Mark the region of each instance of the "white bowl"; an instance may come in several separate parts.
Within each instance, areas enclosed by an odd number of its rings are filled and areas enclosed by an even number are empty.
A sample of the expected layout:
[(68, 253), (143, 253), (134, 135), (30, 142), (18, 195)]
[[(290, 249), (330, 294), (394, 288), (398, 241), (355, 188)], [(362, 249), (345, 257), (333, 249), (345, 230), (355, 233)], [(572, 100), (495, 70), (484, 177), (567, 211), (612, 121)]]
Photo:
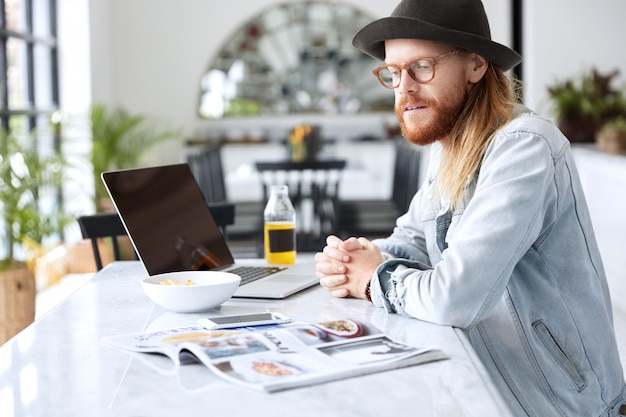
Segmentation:
[[(181, 313), (190, 313), (207, 311), (220, 305), (231, 297), (237, 289), (241, 279), (238, 275), (226, 272), (214, 271), (183, 271), (158, 274), (142, 280), (142, 287), (150, 299), (157, 304), (171, 311)], [(167, 280), (174, 280), (181, 284), (186, 284), (188, 280), (193, 281), (194, 285), (164, 285), (158, 283)]]

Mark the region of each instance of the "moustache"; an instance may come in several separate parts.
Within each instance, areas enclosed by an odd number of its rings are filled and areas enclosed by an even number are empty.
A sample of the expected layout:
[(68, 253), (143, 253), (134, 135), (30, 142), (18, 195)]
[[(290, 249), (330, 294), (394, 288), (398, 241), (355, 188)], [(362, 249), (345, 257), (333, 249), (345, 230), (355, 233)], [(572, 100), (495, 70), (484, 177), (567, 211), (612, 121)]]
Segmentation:
[(423, 107), (431, 107), (436, 106), (434, 100), (428, 98), (418, 97), (405, 97), (397, 101), (395, 106), (397, 110), (401, 111), (408, 108)]

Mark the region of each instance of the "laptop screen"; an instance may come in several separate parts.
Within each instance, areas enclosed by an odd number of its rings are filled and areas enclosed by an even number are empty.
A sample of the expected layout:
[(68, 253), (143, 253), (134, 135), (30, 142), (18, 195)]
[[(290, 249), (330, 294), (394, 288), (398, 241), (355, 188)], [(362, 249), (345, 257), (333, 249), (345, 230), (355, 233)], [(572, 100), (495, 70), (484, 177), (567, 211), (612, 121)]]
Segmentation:
[(192, 269), (204, 269), (233, 263), (233, 257), (213, 218), (196, 181), (187, 163), (108, 172), (102, 174), (103, 180), (141, 260), (150, 275)]

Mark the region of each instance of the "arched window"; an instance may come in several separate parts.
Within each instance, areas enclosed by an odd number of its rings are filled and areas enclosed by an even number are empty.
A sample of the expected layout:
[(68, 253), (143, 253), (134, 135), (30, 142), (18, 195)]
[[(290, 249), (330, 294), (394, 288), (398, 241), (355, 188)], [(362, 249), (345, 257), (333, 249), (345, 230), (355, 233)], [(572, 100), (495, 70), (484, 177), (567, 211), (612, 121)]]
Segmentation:
[(268, 7), (235, 31), (228, 39), (211, 63), (201, 79), (199, 114), (207, 118), (218, 118), (230, 116), (300, 113), (355, 113), (364, 111), (391, 110), (393, 106), (393, 94), (380, 88), (371, 70), (378, 65), (374, 59), (362, 53), (352, 46), (351, 42), (356, 31), (375, 18), (347, 4), (337, 1), (305, 1), (284, 3)]

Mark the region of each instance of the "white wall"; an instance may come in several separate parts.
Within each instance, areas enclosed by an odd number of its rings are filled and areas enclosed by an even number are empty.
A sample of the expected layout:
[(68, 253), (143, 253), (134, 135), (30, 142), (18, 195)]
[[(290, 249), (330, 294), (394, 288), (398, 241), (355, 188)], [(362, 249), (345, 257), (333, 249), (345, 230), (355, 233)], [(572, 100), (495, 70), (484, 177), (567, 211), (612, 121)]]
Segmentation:
[(615, 82), (615, 87), (622, 87), (626, 73), (626, 50), (623, 43), (626, 38), (626, 25), (624, 21), (626, 14), (626, 1), (620, 0), (524, 0), (524, 9), (524, 80), (526, 84), (525, 102), (529, 106), (545, 114), (549, 108), (547, 87), (557, 80), (579, 75), (583, 70), (587, 70), (594, 66), (603, 73), (607, 73), (619, 67), (621, 75)]
[[(93, 212), (93, 202), (91, 196), (93, 188), (92, 177), (83, 173), (92, 169), (87, 160), (83, 157), (90, 149), (90, 145), (85, 111), (91, 103), (91, 67), (89, 59), (91, 44), (89, 34), (89, 12), (88, 3), (74, 0), (57, 0), (57, 6), (59, 49), (59, 67), (60, 101), (62, 108), (70, 120), (66, 120), (63, 127), (64, 149), (64, 155), (70, 162), (73, 171), (68, 174), (69, 180), (64, 183), (64, 193), (67, 197), (64, 202), (64, 207), (68, 212), (80, 214)], [(73, 241), (72, 235), (79, 235), (77, 224), (73, 224), (73, 230), (68, 230), (68, 241)]]
[[(165, 0), (92, 0), (91, 4), (102, 8), (103, 3), (107, 3), (110, 14), (92, 13), (92, 19), (108, 21), (108, 26), (100, 23), (94, 29), (102, 32), (94, 33), (101, 42), (104, 35), (110, 41), (110, 50), (103, 48), (108, 64), (94, 66), (94, 100), (122, 105), (131, 111), (139, 111), (165, 118), (176, 124), (193, 129), (198, 120), (197, 113), (200, 78), (224, 42), (237, 27), (268, 6), (280, 2), (275, 0), (241, 0), (217, 3), (206, 0), (187, 0), (180, 2)], [(371, 1), (366, 10), (378, 14), (389, 13), (385, 2)], [(106, 84), (110, 77), (110, 91), (96, 91), (98, 81), (101, 77)], [(92, 54), (97, 55), (102, 51), (95, 47)], [(93, 57), (92, 61), (102, 63), (103, 59)]]
[[(208, 0), (186, 0), (179, 2), (168, 0), (89, 0), (91, 25), (91, 65), (92, 89), (91, 94), (93, 101), (123, 106), (130, 111), (156, 116), (186, 130), (190, 135), (209, 122), (200, 119), (197, 115), (200, 79), (223, 43), (237, 27), (270, 5), (284, 2), (281, 0), (238, 0), (218, 3)], [(485, 0), (485, 6), (491, 20), (492, 36), (502, 43), (509, 44), (509, 4), (500, 0)], [(395, 6), (395, 2), (375, 0), (343, 0), (376, 17), (388, 16)], [(161, 162), (169, 162), (178, 159), (181, 147), (170, 145), (161, 149), (154, 159)], [(349, 125), (349, 119), (336, 121)]]

